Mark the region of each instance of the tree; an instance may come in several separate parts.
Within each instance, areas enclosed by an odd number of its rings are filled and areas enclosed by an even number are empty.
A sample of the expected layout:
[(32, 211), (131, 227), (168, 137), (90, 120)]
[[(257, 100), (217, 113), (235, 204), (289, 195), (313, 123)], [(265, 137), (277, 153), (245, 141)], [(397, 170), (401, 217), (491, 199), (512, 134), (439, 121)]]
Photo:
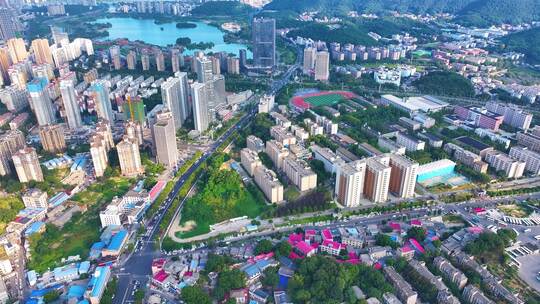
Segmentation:
[(136, 304), (142, 304), (145, 296), (145, 292), (141, 289), (138, 289), (135, 293), (134, 297), (135, 301)]
[(226, 270), (218, 274), (217, 285), (214, 291), (214, 295), (217, 299), (222, 300), (229, 291), (233, 289), (244, 288), (246, 279), (245, 273), (239, 269), (234, 269), (230, 270)]
[(217, 255), (212, 253), (208, 255), (208, 259), (206, 264), (205, 271), (209, 273), (212, 272), (221, 272), (225, 270), (229, 265), (233, 263), (233, 261), (231, 257), (226, 255)]
[(50, 291), (44, 295), (44, 302), (46, 303), (50, 303), (55, 301), (59, 299), (60, 295), (60, 294), (58, 291), (54, 290), (55, 291)]
[(273, 246), (271, 241), (266, 239), (262, 239), (264, 240), (259, 241), (254, 250), (255, 255), (257, 255), (270, 252), (271, 251), (272, 251)]
[(411, 227), (407, 232), (407, 236), (408, 238), (412, 238), (420, 242), (424, 241), (426, 237), (426, 231), (424, 228), (414, 226), (416, 227)]
[(265, 269), (263, 278), (260, 282), (265, 286), (272, 287), (270, 288), (274, 289), (278, 286), (279, 282), (278, 268), (276, 267), (270, 267), (266, 269)]
[(376, 235), (375, 240), (376, 245), (381, 246), (389, 246), (394, 249), (396, 249), (397, 248), (399, 244), (391, 239), (391, 237), (385, 234), (382, 234), (380, 233)]
[(291, 251), (292, 251), (292, 247), (289, 242), (285, 241), (281, 241), (281, 242), (277, 244), (274, 251), (277, 256), (282, 256), (287, 257), (289, 256)]
[(181, 294), (181, 299), (187, 304), (210, 304), (213, 302), (212, 301), (209, 295), (204, 292), (200, 287), (196, 286), (188, 286), (184, 288), (183, 287)]

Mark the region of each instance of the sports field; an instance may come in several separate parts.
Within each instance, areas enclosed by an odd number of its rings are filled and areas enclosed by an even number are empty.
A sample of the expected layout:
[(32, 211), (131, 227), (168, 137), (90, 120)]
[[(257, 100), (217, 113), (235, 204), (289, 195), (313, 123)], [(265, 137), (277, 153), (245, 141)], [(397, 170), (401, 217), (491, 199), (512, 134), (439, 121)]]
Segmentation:
[(356, 96), (354, 93), (346, 91), (323, 91), (319, 92), (311, 93), (295, 96), (290, 100), (290, 104), (291, 104), (302, 111), (306, 110), (312, 107), (326, 106), (330, 106), (339, 102), (342, 100), (354, 98)]
[(337, 103), (345, 98), (342, 95), (338, 93), (330, 93), (332, 94), (321, 95), (309, 97), (304, 98), (305, 101), (316, 107), (323, 106), (330, 106)]

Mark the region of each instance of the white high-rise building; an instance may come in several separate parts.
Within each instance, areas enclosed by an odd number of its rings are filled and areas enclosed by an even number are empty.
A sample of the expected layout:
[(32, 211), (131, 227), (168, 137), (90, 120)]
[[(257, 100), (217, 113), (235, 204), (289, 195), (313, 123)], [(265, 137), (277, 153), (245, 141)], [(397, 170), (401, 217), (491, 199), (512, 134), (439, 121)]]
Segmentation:
[(66, 118), (69, 128), (74, 130), (79, 128), (83, 125), (77, 95), (75, 88), (73, 79), (64, 78), (60, 82), (60, 89)]
[(315, 67), (316, 56), (317, 52), (316, 48), (311, 47), (307, 47), (304, 49), (303, 66), (303, 73), (308, 74), (312, 73)]
[(53, 106), (52, 101), (47, 90), (48, 83), (46, 78), (36, 78), (26, 86), (30, 96), (30, 100), (31, 106), (36, 116), (37, 120), (39, 126), (42, 126), (52, 124), (55, 122), (55, 112)]
[(157, 162), (171, 168), (178, 164), (178, 148), (176, 142), (176, 130), (172, 113), (171, 112), (157, 113), (157, 119), (153, 127), (154, 142)]
[(122, 175), (127, 176), (136, 176), (144, 172), (144, 167), (142, 166), (140, 154), (139, 147), (137, 140), (132, 138), (125, 136), (122, 141), (117, 144), (117, 149), (120, 166)]
[(31, 181), (43, 181), (43, 174), (40, 165), (38, 157), (35, 148), (27, 147), (16, 152), (12, 157), (16, 172), (21, 183), (25, 183)]
[(176, 129), (181, 128), (185, 119), (188, 115), (187, 106), (187, 74), (184, 72), (176, 73), (177, 77), (171, 77), (161, 85), (162, 97), (163, 104), (171, 111), (173, 116)]
[(196, 70), (197, 78), (198, 82), (205, 83), (213, 79), (213, 73), (212, 62), (209, 58), (205, 57), (195, 58), (196, 62)]
[(107, 141), (102, 135), (98, 134), (94, 134), (90, 140), (90, 152), (94, 168), (95, 176), (99, 177), (103, 176), (108, 164), (108, 156)]
[(193, 115), (194, 119), (195, 129), (201, 133), (205, 132), (208, 128), (209, 124), (208, 105), (207, 99), (206, 88), (205, 84), (197, 82), (191, 85), (191, 91), (193, 111)]
[(315, 80), (326, 81), (329, 79), (329, 53), (326, 51), (319, 51), (321, 52), (317, 52), (315, 63)]
[(355, 161), (350, 163), (340, 163), (336, 169), (336, 178), (335, 193), (337, 201), (342, 205), (348, 207), (355, 207), (359, 206), (363, 197), (365, 175), (366, 175), (366, 161)]

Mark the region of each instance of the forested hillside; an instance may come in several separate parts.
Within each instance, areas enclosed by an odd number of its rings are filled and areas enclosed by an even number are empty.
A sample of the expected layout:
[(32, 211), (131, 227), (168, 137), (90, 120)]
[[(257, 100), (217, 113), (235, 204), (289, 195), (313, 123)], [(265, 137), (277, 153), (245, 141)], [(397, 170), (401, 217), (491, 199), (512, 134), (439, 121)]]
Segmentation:
[(400, 12), (425, 13), (437, 13), (446, 12), (456, 15), (456, 21), (468, 25), (485, 26), (500, 23), (512, 23), (527, 22), (540, 19), (540, 1), (536, 0), (426, 0), (422, 1), (414, 0), (366, 0), (362, 1), (348, 0), (274, 0), (264, 8), (268, 9), (285, 11), (286, 10), (300, 12), (308, 10), (312, 11), (317, 10), (337, 14), (343, 14), (351, 10), (356, 10), (360, 12), (373, 13), (381, 13), (395, 10)]

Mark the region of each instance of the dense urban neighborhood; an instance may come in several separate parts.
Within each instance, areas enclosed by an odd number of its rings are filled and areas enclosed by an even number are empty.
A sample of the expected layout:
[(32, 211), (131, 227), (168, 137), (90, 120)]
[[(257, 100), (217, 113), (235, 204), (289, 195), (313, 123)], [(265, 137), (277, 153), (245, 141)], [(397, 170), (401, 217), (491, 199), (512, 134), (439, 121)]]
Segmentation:
[(83, 0), (0, 0), (0, 303), (96, 303), (277, 304), (298, 303), (441, 304), (540, 303), (540, 31), (540, 4), (533, 0), (341, 1), (240, 0), (236, 1), (146, 0), (118, 1)]

